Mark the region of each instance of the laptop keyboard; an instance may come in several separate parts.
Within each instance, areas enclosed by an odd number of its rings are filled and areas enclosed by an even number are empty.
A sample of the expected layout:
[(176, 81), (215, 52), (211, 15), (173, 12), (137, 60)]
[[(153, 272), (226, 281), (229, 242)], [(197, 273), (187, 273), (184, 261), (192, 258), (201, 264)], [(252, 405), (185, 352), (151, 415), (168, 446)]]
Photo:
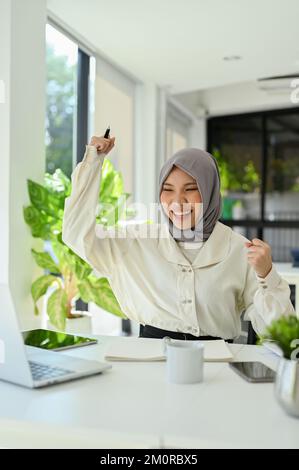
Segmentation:
[(30, 366), (33, 379), (34, 380), (38, 381), (44, 379), (50, 379), (66, 375), (67, 374), (73, 373), (73, 371), (65, 369), (46, 365), (31, 361), (28, 362)]

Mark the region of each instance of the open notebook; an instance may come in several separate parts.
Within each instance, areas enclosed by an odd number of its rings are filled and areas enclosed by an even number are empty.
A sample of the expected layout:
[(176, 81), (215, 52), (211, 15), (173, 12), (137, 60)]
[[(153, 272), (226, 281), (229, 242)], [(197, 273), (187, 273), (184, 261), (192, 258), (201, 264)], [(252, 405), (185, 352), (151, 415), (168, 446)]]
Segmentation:
[[(109, 361), (162, 361), (166, 359), (164, 352), (164, 345), (163, 340), (149, 338), (127, 337), (120, 337), (115, 341), (113, 340), (108, 346), (105, 355), (105, 359)], [(205, 361), (224, 362), (233, 360), (233, 356), (227, 343), (223, 340), (211, 340), (209, 341), (204, 341), (204, 357)]]

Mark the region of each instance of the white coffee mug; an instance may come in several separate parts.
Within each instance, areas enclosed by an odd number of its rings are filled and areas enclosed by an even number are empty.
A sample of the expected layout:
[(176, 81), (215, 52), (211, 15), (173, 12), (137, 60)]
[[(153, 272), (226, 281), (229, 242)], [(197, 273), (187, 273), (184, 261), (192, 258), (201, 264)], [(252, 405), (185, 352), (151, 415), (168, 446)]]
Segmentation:
[(200, 341), (174, 340), (168, 337), (164, 337), (164, 349), (166, 357), (167, 378), (169, 382), (179, 384), (184, 384), (199, 383), (203, 381), (204, 351), (204, 344)]

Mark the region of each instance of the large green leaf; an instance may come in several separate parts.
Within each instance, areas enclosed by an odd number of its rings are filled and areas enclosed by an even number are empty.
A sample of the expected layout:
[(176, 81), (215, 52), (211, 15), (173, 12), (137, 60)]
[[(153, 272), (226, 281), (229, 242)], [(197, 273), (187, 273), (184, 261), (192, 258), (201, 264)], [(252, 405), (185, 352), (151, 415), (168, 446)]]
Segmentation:
[(59, 237), (56, 239), (51, 241), (52, 246), (55, 254), (58, 260), (60, 270), (63, 272), (68, 271), (74, 273), (77, 279), (80, 280), (87, 278), (92, 271), (92, 267), (82, 259), (70, 249), (62, 242), (58, 241)]
[(88, 279), (84, 279), (84, 280), (78, 283), (78, 288), (80, 296), (80, 297), (83, 301), (83, 302), (87, 303), (91, 301), (93, 302), (94, 300), (94, 291), (92, 285)]
[(40, 238), (44, 240), (50, 238), (52, 234), (51, 222), (46, 214), (41, 213), (39, 210), (32, 206), (28, 206), (23, 209), (23, 213), (25, 221), (29, 226), (31, 230), (32, 236), (36, 238)]
[(72, 262), (70, 251), (68, 247), (61, 241), (62, 242), (59, 241), (61, 238), (60, 239), (61, 233), (57, 238), (52, 240), (51, 243), (55, 256), (57, 257), (60, 268), (64, 272), (65, 268), (70, 269), (74, 267), (74, 262)]
[(118, 197), (122, 194), (124, 190), (123, 185), (123, 180), (121, 174), (115, 170), (111, 161), (105, 158), (102, 169), (102, 174), (100, 190), (100, 202), (106, 202), (107, 198), (112, 197)]
[(57, 329), (61, 330), (65, 330), (66, 319), (67, 311), (67, 296), (65, 290), (61, 288), (57, 288), (51, 295), (48, 300), (47, 305), (47, 312), (49, 316), (51, 322)]
[(100, 201), (105, 202), (106, 198), (110, 196), (113, 189), (114, 176), (115, 175), (111, 172), (105, 176), (105, 178), (102, 178), (101, 182), (100, 191)]
[(126, 318), (125, 314), (123, 313), (106, 277), (93, 281), (90, 279), (85, 279), (78, 284), (79, 293), (82, 300), (87, 303), (91, 301), (98, 305), (105, 310), (118, 316), (122, 318)]
[(92, 268), (85, 262), (81, 259), (77, 257), (75, 264), (75, 274), (78, 280), (80, 280), (80, 281), (87, 278), (90, 274), (92, 272)]
[(71, 182), (69, 178), (65, 175), (61, 169), (56, 169), (54, 173), (53, 174), (47, 173), (45, 174), (44, 181), (45, 187), (51, 191), (57, 194), (57, 196), (61, 197), (64, 199), (70, 194), (71, 190)]
[(34, 281), (31, 287), (31, 291), (32, 297), (34, 301), (34, 311), (36, 315), (39, 313), (38, 310), (36, 303), (38, 299), (44, 295), (47, 291), (50, 285), (51, 285), (58, 279), (54, 276), (50, 275), (43, 275)]
[(119, 220), (124, 214), (124, 209), (127, 197), (127, 193), (125, 193), (118, 197), (111, 197), (107, 198), (106, 202), (99, 205), (100, 210), (99, 214), (97, 218), (98, 223), (100, 223), (106, 226), (113, 226), (117, 224)]
[(38, 266), (39, 266), (50, 271), (51, 273), (56, 274), (61, 274), (61, 273), (58, 267), (48, 252), (37, 252), (36, 250), (32, 249), (31, 251), (36, 262)]
[(119, 197), (123, 194), (124, 190), (123, 179), (120, 173), (121, 172), (115, 172), (115, 174), (113, 184), (113, 188), (111, 194), (114, 197)]
[(44, 212), (56, 218), (61, 218), (63, 213), (64, 203), (63, 198), (61, 198), (41, 185), (31, 180), (27, 181), (28, 186), (28, 190), (31, 204), (39, 210)]

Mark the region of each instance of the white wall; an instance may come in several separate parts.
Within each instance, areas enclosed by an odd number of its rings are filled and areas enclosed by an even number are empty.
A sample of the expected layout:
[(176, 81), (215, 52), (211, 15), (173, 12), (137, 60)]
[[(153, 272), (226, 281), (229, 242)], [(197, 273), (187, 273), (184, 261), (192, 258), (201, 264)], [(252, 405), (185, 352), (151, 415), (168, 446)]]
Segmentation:
[(29, 203), (27, 192), (26, 179), (30, 178), (36, 181), (41, 181), (44, 173), (45, 161), (44, 129), (45, 125), (45, 42), (46, 0), (0, 0), (0, 80), (5, 79), (6, 91), (6, 103), (0, 105), (0, 150), (1, 160), (0, 183), (0, 218), (2, 226), (0, 232), (0, 281), (10, 284), (18, 311), (23, 319), (33, 313), (30, 291), (33, 273), (36, 271), (30, 251), (34, 241), (23, 219), (23, 206)]
[(181, 102), (196, 114), (205, 110), (209, 116), (214, 116), (218, 115), (239, 113), (272, 109), (285, 108), (295, 106), (291, 103), (290, 94), (293, 89), (290, 89), (290, 93), (276, 94), (267, 92), (259, 89), (256, 82), (252, 81), (248, 81), (240, 83), (207, 89), (195, 92), (177, 95), (177, 99)]
[(157, 95), (157, 85), (150, 81), (137, 85), (136, 91), (136, 108), (135, 110), (136, 122), (135, 145), (136, 153), (134, 168), (134, 187), (135, 201), (148, 205), (149, 204), (156, 201), (156, 189), (157, 167), (156, 159), (157, 145), (157, 112), (158, 108)]
[(206, 122), (206, 118), (202, 117), (194, 120), (192, 126), (190, 130), (190, 147), (195, 147), (204, 150), (206, 150), (207, 143), (206, 134), (206, 129), (207, 127)]
[(7, 20), (10, 18), (10, 2), (7, 0), (0, 0), (0, 80), (4, 80), (5, 98), (4, 103), (0, 103), (0, 186), (1, 190), (0, 197), (0, 219), (1, 223), (0, 236), (0, 282), (4, 283), (8, 282), (8, 251), (9, 229), (9, 142), (9, 133), (10, 105), (9, 98), (10, 56), (9, 52), (10, 48), (10, 21)]

